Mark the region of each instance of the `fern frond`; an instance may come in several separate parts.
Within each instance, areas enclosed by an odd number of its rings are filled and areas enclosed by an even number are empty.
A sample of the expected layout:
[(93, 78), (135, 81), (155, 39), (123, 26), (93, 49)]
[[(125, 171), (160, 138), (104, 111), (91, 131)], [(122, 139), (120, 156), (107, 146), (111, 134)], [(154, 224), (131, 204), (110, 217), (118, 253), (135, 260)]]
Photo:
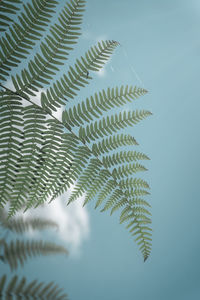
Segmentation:
[(150, 159), (144, 154), (140, 152), (132, 151), (124, 152), (126, 151), (121, 151), (108, 156), (104, 156), (102, 157), (102, 161), (105, 166), (109, 168), (110, 167), (127, 162), (135, 161), (140, 160), (146, 160)]
[(133, 164), (123, 165), (117, 168), (114, 168), (114, 169), (112, 173), (113, 177), (117, 179), (122, 179), (120, 178), (126, 177), (135, 173), (143, 171), (147, 171), (147, 170), (143, 165), (137, 163)]
[(17, 96), (12, 96), (7, 92), (1, 92), (1, 97), (0, 118), (1, 122), (0, 127), (0, 137), (1, 135), (0, 144), (0, 155), (1, 159), (0, 180), (0, 187), (1, 185), (0, 194), (0, 203), (2, 207), (6, 205), (7, 202), (9, 202), (15, 180), (16, 174), (19, 172), (18, 167), (18, 162), (21, 156), (20, 151), (20, 143), (22, 139), (23, 134), (22, 129), (22, 117), (22, 106), (21, 99)]
[(128, 189), (133, 187), (138, 188), (142, 187), (148, 189), (150, 188), (147, 182), (143, 180), (140, 178), (127, 178), (124, 180), (123, 178), (119, 183), (120, 187), (124, 189)]
[(98, 193), (107, 181), (110, 176), (110, 174), (107, 169), (102, 169), (93, 181), (90, 185), (88, 189), (87, 190), (86, 197), (85, 195), (84, 205), (93, 199)]
[[(36, 54), (34, 60), (29, 61), (28, 70), (24, 69), (21, 73), (21, 77), (16, 74), (16, 77), (12, 77), (12, 80), (17, 92), (22, 92), (28, 95), (33, 96), (35, 91), (38, 91), (38, 87), (43, 88), (44, 84), (49, 84), (49, 80), (51, 80), (56, 73), (54, 72), (59, 70), (59, 66), (64, 64), (64, 62), (67, 58), (69, 51), (73, 49), (71, 46), (76, 43), (78, 38), (80, 34), (80, 28), (76, 26), (76, 22), (81, 23), (82, 19), (82, 14), (84, 10), (85, 1), (81, 0), (76, 0), (66, 4), (59, 15), (58, 20), (59, 20), (59, 24), (52, 25), (50, 28), (51, 35), (47, 35), (44, 42), (41, 43), (40, 47), (42, 55)], [(53, 100), (50, 95), (51, 102), (50, 100), (48, 107), (55, 110), (65, 102), (58, 100), (55, 104)]]
[[(75, 198), (79, 195), (91, 189), (91, 185), (95, 179), (101, 178), (100, 173), (102, 166), (106, 171), (108, 166), (106, 166), (102, 161), (99, 165), (99, 169), (95, 175), (92, 171), (91, 176), (90, 184), (88, 184), (87, 177), (84, 173), (84, 169), (91, 164), (94, 155), (100, 163), (98, 155), (95, 151), (89, 149), (88, 146), (84, 146), (80, 147), (78, 138), (71, 130), (71, 134), (75, 139), (75, 144), (68, 142), (69, 148), (72, 147), (71, 151), (71, 155), (68, 160), (67, 166), (64, 178), (66, 178), (62, 182), (57, 179), (63, 178), (60, 176), (55, 180), (58, 186), (55, 186), (53, 180), (49, 180), (49, 186), (47, 190), (45, 184), (48, 184), (48, 178), (53, 178), (52, 174), (56, 175), (58, 172), (57, 163), (59, 167), (59, 162), (57, 159), (57, 155), (60, 151), (65, 133), (63, 131), (63, 125), (55, 120), (45, 120), (43, 131), (44, 145), (41, 142), (39, 147), (47, 147), (48, 151), (42, 153), (41, 158), (42, 159), (38, 169), (38, 179), (27, 193), (26, 206), (28, 208), (37, 205), (46, 200), (47, 196), (51, 196), (51, 201), (68, 187), (76, 181), (82, 183), (77, 188), (75, 192)], [(117, 168), (114, 168), (112, 172), (109, 173), (105, 186), (96, 189), (96, 191), (99, 195), (96, 204), (97, 208), (102, 202), (107, 201), (105, 205), (105, 209), (109, 208), (113, 209), (124, 197), (136, 196), (136, 192), (142, 194), (147, 193), (141, 190), (139, 191), (134, 189), (135, 193), (131, 191), (131, 185), (129, 186), (128, 191), (123, 191), (123, 195), (119, 198), (112, 197), (112, 199), (108, 198), (110, 194), (116, 195), (113, 191), (120, 186), (118, 182), (122, 181), (123, 177), (126, 177), (137, 172), (147, 170), (141, 165), (137, 163), (135, 164), (123, 165)], [(122, 142), (127, 144), (127, 136), (123, 136), (122, 141), (121, 140), (122, 136), (118, 135), (118, 140), (115, 136), (116, 145), (114, 147), (120, 146)], [(25, 109), (31, 113), (32, 105), (29, 106)], [(11, 216), (17, 208), (16, 205), (11, 212)], [(135, 141), (128, 138), (128, 142), (135, 143)], [(107, 140), (108, 148), (109, 146), (109, 140)], [(28, 128), (33, 128), (31, 124)], [(83, 183), (84, 188), (80, 187)], [(22, 201), (21, 205), (26, 203)], [(33, 160), (37, 159), (32, 156)], [(126, 156), (123, 160), (127, 160)], [(39, 178), (43, 178), (42, 182)], [(49, 194), (46, 193), (49, 189)]]
[(86, 190), (87, 192), (88, 187), (90, 187), (92, 183), (100, 171), (100, 169), (102, 166), (101, 162), (99, 160), (95, 159), (91, 159), (88, 165), (79, 177), (79, 179), (75, 186), (74, 190), (71, 195), (68, 202), (69, 203), (78, 199), (78, 197), (82, 196), (82, 195)]
[(79, 91), (81, 86), (82, 87), (89, 83), (89, 80), (93, 78), (89, 75), (89, 71), (99, 71), (105, 63), (109, 58), (118, 44), (116, 41), (107, 41), (103, 41), (96, 46), (91, 48), (86, 52), (85, 57), (81, 57), (81, 59), (77, 59), (74, 67), (70, 67), (68, 73), (63, 75), (60, 80), (55, 82), (47, 91), (41, 94), (41, 103), (43, 107), (50, 107), (55, 110), (56, 108), (60, 107), (64, 99), (64, 103), (70, 99), (72, 99), (77, 95), (77, 91)]
[(117, 190), (116, 188), (112, 194), (110, 193), (111, 195), (106, 202), (106, 203), (103, 209), (101, 210), (102, 212), (107, 210), (111, 208), (113, 206), (114, 206), (115, 203), (120, 201), (122, 200), (124, 195), (122, 191), (121, 190), (117, 188)]
[[(37, 205), (38, 205), (46, 201), (46, 199), (54, 193), (55, 193), (59, 192), (61, 187), (63, 184), (68, 187), (66, 189), (70, 187), (70, 184), (68, 179), (68, 175), (69, 171), (72, 166), (72, 163), (74, 163), (74, 154), (72, 154), (76, 151), (77, 147), (77, 141), (78, 140), (74, 139), (73, 135), (67, 133), (63, 134), (62, 132), (62, 136), (61, 143), (57, 151), (56, 157), (54, 163), (51, 167), (48, 167), (48, 179), (46, 182), (45, 188), (40, 194)], [(46, 150), (48, 150), (46, 148), (45, 152), (48, 153)]]
[(147, 258), (148, 258), (151, 251), (151, 243), (152, 239), (148, 236), (151, 236), (151, 233), (148, 232), (152, 230), (147, 225), (151, 224), (151, 220), (143, 214), (138, 214), (132, 209), (128, 215), (124, 218), (123, 218), (122, 222), (123, 222), (131, 220), (134, 220), (129, 222), (128, 227), (131, 228), (130, 230), (132, 234), (133, 235), (137, 235), (137, 237), (135, 240), (137, 243), (141, 252), (142, 252), (144, 259), (145, 262)]
[(98, 200), (96, 202), (95, 208), (96, 208), (101, 205), (101, 204), (107, 197), (115, 187), (116, 185), (115, 181), (112, 179), (111, 179), (107, 181), (105, 185), (101, 188), (101, 191), (98, 196)]
[(53, 300), (67, 300), (68, 298), (67, 294), (62, 291), (64, 290), (57, 286), (54, 282), (51, 282), (47, 284), (43, 282), (39, 282), (36, 280), (32, 281), (28, 283), (25, 277), (24, 276), (21, 280), (16, 275), (11, 278), (8, 280), (6, 275), (3, 275), (0, 279), (0, 297), (2, 300), (13, 299), (30, 299)]
[[(37, 173), (38, 177), (30, 188), (28, 197), (26, 197), (26, 205), (28, 209), (34, 205), (43, 203), (43, 195), (45, 192), (46, 198), (51, 195), (51, 194), (54, 189), (51, 185), (52, 181), (55, 177), (55, 175), (51, 176), (52, 172), (54, 169), (56, 163), (57, 155), (60, 149), (62, 142), (63, 128), (61, 124), (57, 123), (53, 120), (47, 120), (45, 123), (46, 127), (45, 133), (43, 130), (44, 143), (42, 149), (42, 160), (38, 168)], [(67, 159), (65, 163), (63, 163), (63, 169), (68, 169), (69, 163), (71, 157), (67, 155)], [(50, 192), (50, 185), (52, 189)]]
[(20, 4), (23, 2), (19, 0), (3, 0), (5, 1), (0, 1), (0, 32), (4, 32), (7, 28), (13, 21), (12, 17), (19, 11), (19, 4)]
[(54, 254), (68, 254), (68, 251), (63, 246), (57, 245), (54, 243), (45, 242), (41, 241), (22, 241), (17, 239), (16, 241), (12, 241), (8, 244), (9, 243), (4, 242), (3, 247), (3, 251), (4, 251), (2, 256), (4, 262), (9, 264), (11, 270), (17, 269), (19, 263), (22, 267), (26, 261), (34, 256), (41, 256), (39, 255), (45, 256)]
[(5, 229), (7, 229), (18, 234), (21, 234), (30, 230), (30, 229), (35, 230), (42, 230), (46, 229), (50, 227), (54, 227), (54, 228), (58, 229), (58, 227), (57, 223), (51, 220), (40, 218), (28, 218), (24, 219), (23, 217), (19, 217), (11, 219), (8, 220), (7, 215), (3, 209), (0, 209), (0, 226), (1, 226)]
[(0, 80), (5, 80), (9, 75), (10, 67), (17, 67), (20, 62), (24, 59), (26, 59), (35, 44), (35, 41), (41, 38), (42, 36), (40, 32), (44, 31), (44, 27), (48, 25), (51, 20), (51, 16), (55, 11), (54, 9), (58, 3), (57, 1), (53, 0), (41, 0), (37, 1), (33, 0), (32, 5), (28, 4), (23, 5), (25, 11), (18, 17), (19, 23), (14, 23), (9, 29), (9, 33), (5, 32), (5, 37), (2, 37), (0, 41), (0, 47), (2, 50), (0, 53), (0, 70), (1, 68)]
[[(1, 122), (0, 160), (1, 164), (0, 175), (0, 183), (2, 187), (0, 197), (0, 204), (3, 208), (9, 202), (9, 217), (13, 216), (19, 209), (38, 206), (48, 200), (53, 200), (75, 183), (75, 188), (68, 202), (73, 201), (83, 194), (86, 194), (85, 203), (97, 196), (96, 207), (103, 205), (103, 211), (108, 209), (112, 212), (122, 209), (120, 220), (128, 223), (129, 230), (135, 237), (145, 259), (149, 256), (151, 244), (150, 239), (151, 233), (145, 228), (150, 228), (151, 220), (149, 216), (148, 203), (140, 197), (148, 195), (149, 185), (144, 181), (135, 177), (137, 172), (146, 171), (146, 167), (138, 162), (149, 158), (145, 154), (131, 150), (127, 151), (119, 148), (126, 146), (134, 146), (138, 144), (133, 137), (119, 132), (129, 126), (133, 126), (151, 114), (147, 110), (116, 112), (115, 110), (145, 94), (146, 90), (130, 86), (111, 88), (97, 93), (81, 102), (72, 105), (63, 112), (62, 121), (58, 120), (53, 113), (70, 99), (74, 99), (80, 89), (88, 84), (92, 78), (91, 74), (101, 69), (109, 58), (119, 43), (111, 40), (99, 43), (87, 51), (84, 57), (77, 59), (73, 67), (69, 65), (68, 70), (60, 79), (54, 79), (55, 74), (59, 71), (59, 67), (67, 58), (78, 38), (85, 4), (85, 0), (70, 0), (64, 7), (59, 15), (57, 24), (51, 26), (45, 38), (42, 33), (48, 24), (57, 4), (55, 0), (33, 0), (32, 5), (25, 4), (17, 23), (12, 24), (2, 37), (0, 43), (1, 49), (0, 56), (1, 71), (0, 80), (6, 80), (8, 76), (19, 63), (28, 56), (36, 41), (40, 40), (40, 52), (36, 52), (35, 57), (29, 61), (28, 67), (15, 76), (11, 76), (15, 91), (12, 91), (0, 84), (6, 90), (0, 94), (1, 98), (0, 116)], [(35, 104), (32, 98), (39, 89), (51, 85), (40, 97), (40, 105)], [(13, 244), (10, 248), (10, 253), (16, 248)], [(21, 106), (26, 99), (25, 107)], [(114, 154), (108, 152), (116, 150)], [(106, 113), (111, 111), (110, 116)]]
[(75, 152), (74, 154), (73, 161), (66, 175), (65, 179), (60, 185), (59, 189), (54, 192), (51, 198), (51, 201), (55, 199), (62, 193), (68, 189), (66, 188), (71, 186), (69, 185), (72, 184), (73, 185), (81, 175), (88, 162), (91, 157), (91, 153), (87, 147), (85, 146), (79, 146)]
[(79, 138), (83, 141), (89, 142), (94, 141), (99, 138), (104, 138), (102, 137), (107, 136), (119, 131), (119, 130), (136, 124), (143, 119), (144, 119), (150, 115), (152, 114), (148, 111), (142, 110), (140, 111), (127, 111), (129, 112), (124, 111), (123, 113), (121, 112), (118, 114), (112, 115), (111, 117), (107, 116), (105, 119), (104, 117), (99, 121), (95, 121), (94, 123), (90, 123), (90, 125), (85, 126), (87, 127), (80, 126), (79, 131)]
[(18, 172), (14, 179), (15, 181), (11, 195), (9, 211), (9, 216), (13, 216), (15, 211), (22, 208), (26, 200), (27, 196), (30, 191), (31, 187), (35, 184), (39, 176), (38, 171), (43, 161), (43, 152), (42, 147), (44, 144), (44, 133), (46, 129), (46, 114), (36, 107), (31, 105), (25, 107), (22, 109), (23, 123), (24, 126), (23, 131), (23, 139), (21, 143), (20, 155), (19, 159), (17, 163), (17, 168)]
[(64, 123), (66, 123), (72, 127), (77, 126), (83, 125), (85, 122), (89, 123), (95, 119), (102, 117), (103, 113), (116, 107), (119, 107), (125, 104), (134, 100), (148, 92), (144, 89), (130, 86), (121, 86), (120, 89), (117, 87), (112, 89), (108, 88), (107, 91), (103, 90), (102, 92), (97, 93), (89, 98), (86, 98), (86, 100), (79, 103), (73, 107), (68, 109), (64, 111), (62, 119)]
[(100, 155), (111, 151), (123, 146), (129, 146), (138, 145), (138, 144), (134, 138), (130, 135), (120, 134), (116, 134), (118, 135), (113, 135), (108, 138), (104, 138), (97, 143), (94, 143), (92, 146), (92, 152), (96, 154), (96, 155)]

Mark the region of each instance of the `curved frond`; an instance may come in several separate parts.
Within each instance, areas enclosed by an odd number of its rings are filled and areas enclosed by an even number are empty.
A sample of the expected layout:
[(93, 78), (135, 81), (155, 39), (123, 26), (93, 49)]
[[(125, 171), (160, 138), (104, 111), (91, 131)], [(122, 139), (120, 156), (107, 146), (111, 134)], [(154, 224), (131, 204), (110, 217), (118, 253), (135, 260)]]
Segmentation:
[[(53, 200), (73, 184), (77, 183), (74, 191), (69, 201), (70, 202), (86, 192), (86, 203), (93, 197), (98, 194), (98, 198), (96, 203), (96, 207), (105, 202), (103, 210), (111, 209), (111, 213), (124, 205), (127, 206), (123, 199), (129, 197), (134, 199), (149, 193), (141, 187), (147, 188), (146, 183), (135, 179), (130, 180), (129, 176), (141, 171), (146, 171), (145, 167), (137, 162), (130, 163), (135, 160), (148, 159), (146, 155), (139, 152), (131, 151), (128, 152), (122, 151), (117, 154), (103, 156), (101, 161), (97, 156), (127, 144), (137, 144), (131, 136), (127, 135), (112, 135), (108, 138), (104, 140), (104, 129), (100, 125), (101, 120), (97, 123), (94, 134), (100, 135), (97, 129), (100, 128), (102, 139), (90, 149), (86, 145), (81, 147), (80, 140), (85, 143), (84, 139), (79, 139), (76, 135), (67, 125), (66, 128), (71, 133), (65, 133), (63, 124), (53, 119), (46, 120), (46, 111), (33, 105), (29, 105), (21, 109), (22, 119), (23, 134), (21, 138), (19, 154), (17, 160), (18, 166), (17, 173), (15, 174), (12, 188), (10, 209), (9, 216), (12, 216), (17, 210), (25, 205), (26, 209), (32, 206), (36, 206), (44, 202), (49, 198)], [(108, 133), (116, 132), (117, 128), (124, 127), (139, 121), (151, 113), (144, 111), (138, 112), (120, 114), (114, 117), (110, 117), (106, 124), (105, 129)], [(106, 174), (106, 181), (102, 177), (102, 173)], [(114, 167), (113, 171), (109, 171), (110, 167)], [(123, 194), (118, 193), (122, 189)], [(140, 202), (141, 206), (146, 203)], [(86, 131), (85, 134), (92, 134)], [(121, 166), (116, 167), (117, 163)]]
[[(119, 43), (113, 40), (103, 41), (92, 47), (71, 66), (69, 65), (64, 75), (59, 78), (54, 76), (60, 71), (60, 66), (68, 59), (68, 55), (80, 35), (80, 26), (85, 6), (85, 0), (69, 0), (66, 5), (62, 5), (61, 12), (56, 13), (55, 24), (50, 24), (51, 17), (55, 12), (58, 2), (53, 0), (32, 0), (32, 4), (24, 3), (17, 21), (11, 24), (10, 19), (3, 19), (9, 26), (2, 36), (0, 43), (0, 65), (1, 71), (0, 80), (7, 80), (10, 74), (15, 92), (0, 83), (5, 92), (0, 91), (0, 135), (0, 204), (2, 208), (9, 204), (9, 217), (14, 216), (17, 211), (23, 208), (35, 207), (45, 202), (53, 200), (73, 185), (75, 186), (68, 203), (72, 202), (82, 195), (86, 195), (84, 204), (96, 197), (95, 207), (102, 205), (101, 211), (110, 210), (111, 214), (118, 209), (122, 210), (120, 217), (121, 222), (128, 222), (128, 228), (135, 237), (145, 260), (148, 256), (151, 248), (150, 215), (148, 202), (142, 198), (149, 194), (149, 186), (147, 182), (136, 177), (137, 173), (148, 170), (140, 162), (149, 159), (147, 155), (134, 149), (138, 144), (132, 136), (123, 132), (127, 127), (131, 127), (152, 114), (146, 110), (123, 110), (123, 106), (146, 94), (146, 89), (129, 86), (124, 86), (105, 89), (82, 101), (77, 100), (72, 106), (70, 102), (62, 116), (62, 121), (58, 120), (53, 112), (72, 99), (77, 98), (78, 92), (90, 82), (92, 73), (100, 70), (108, 60)], [(16, 13), (19, 4), (19, 0), (5, 0), (7, 11), (4, 4), (0, 3), (0, 14)], [(14, 75), (13, 69), (26, 59), (35, 46), (35, 56), (29, 60), (26, 68)], [(25, 259), (25, 254), (29, 249), (27, 244), (22, 245), (17, 242), (23, 250), (24, 256), (15, 255), (22, 264)], [(18, 249), (15, 243), (7, 246), (9, 253), (17, 253)], [(15, 226), (19, 232), (27, 229), (27, 224), (22, 225), (20, 220)], [(40, 96), (40, 104), (35, 103), (35, 93), (45, 87)], [(16, 262), (9, 256), (12, 261), (12, 268), (16, 267)], [(43, 33), (49, 24), (48, 32)], [(29, 220), (29, 226), (35, 227)]]
[(53, 300), (67, 300), (68, 298), (67, 294), (57, 285), (53, 282), (48, 283), (40, 282), (36, 280), (30, 281), (32, 282), (27, 282), (27, 279), (24, 277), (20, 279), (16, 275), (7, 280), (7, 275), (3, 275), (0, 279), (0, 297), (2, 300), (13, 299), (30, 299)]
[(45, 256), (54, 254), (68, 254), (68, 251), (63, 246), (57, 245), (54, 243), (45, 242), (41, 241), (22, 241), (17, 239), (16, 241), (12, 241), (8, 243), (4, 242), (3, 245), (3, 249), (2, 260), (6, 263), (8, 263), (11, 269), (12, 270), (17, 269), (19, 263), (22, 267), (26, 261), (34, 256)]

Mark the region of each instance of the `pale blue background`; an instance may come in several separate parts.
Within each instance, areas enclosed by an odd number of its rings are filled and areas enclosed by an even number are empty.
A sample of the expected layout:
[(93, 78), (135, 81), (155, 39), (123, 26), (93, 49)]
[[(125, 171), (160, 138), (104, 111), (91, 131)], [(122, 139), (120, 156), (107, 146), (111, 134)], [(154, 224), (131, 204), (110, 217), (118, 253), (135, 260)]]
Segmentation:
[(88, 0), (82, 32), (91, 33), (80, 38), (78, 50), (74, 54), (80, 54), (82, 50), (95, 43), (95, 38), (104, 37), (119, 41), (122, 46), (118, 48), (112, 60), (106, 67), (106, 76), (98, 78), (89, 88), (88, 93), (104, 87), (127, 83), (141, 85), (131, 67), (135, 70), (149, 92), (140, 102), (139, 107), (151, 110), (154, 115), (135, 128), (133, 133), (140, 145), (140, 149), (152, 159), (148, 164), (149, 170), (147, 176), (151, 186), (151, 194), (148, 200), (152, 203), (153, 225), (153, 246), (152, 253), (148, 261), (144, 264), (137, 247), (124, 227), (118, 224), (117, 214), (112, 217), (93, 210), (92, 204), (88, 206), (90, 214), (91, 232), (89, 240), (85, 242), (81, 250), (81, 255), (79, 259), (70, 258), (66, 259), (57, 257), (48, 259), (36, 260), (28, 265), (23, 273), (34, 279), (37, 277), (48, 280), (54, 279), (66, 289), (71, 300), (134, 300), (200, 300), (200, 245), (199, 236), (200, 220), (199, 177), (200, 163), (199, 156), (200, 152), (199, 131), (200, 87), (199, 83), (200, 67), (200, 2), (196, 0), (185, 1), (181, 0), (100, 0)]

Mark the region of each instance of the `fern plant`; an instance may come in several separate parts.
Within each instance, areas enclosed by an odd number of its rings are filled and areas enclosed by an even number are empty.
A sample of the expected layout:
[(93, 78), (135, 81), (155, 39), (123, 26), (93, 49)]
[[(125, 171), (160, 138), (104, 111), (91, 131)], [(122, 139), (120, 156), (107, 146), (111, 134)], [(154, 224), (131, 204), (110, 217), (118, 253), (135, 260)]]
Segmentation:
[[(78, 92), (91, 82), (93, 72), (98, 72), (108, 60), (119, 43), (112, 40), (103, 41), (92, 47), (82, 56), (76, 60), (73, 66), (68, 66), (68, 72), (60, 72), (60, 66), (66, 62), (79, 37), (85, 4), (85, 0), (71, 0), (62, 7), (55, 24), (51, 23), (52, 17), (55, 13), (58, 2), (54, 0), (34, 0), (20, 6), (19, 0), (0, 1), (0, 9), (6, 18), (1, 30), (5, 30), (0, 40), (1, 96), (0, 116), (1, 146), (0, 159), (1, 163), (0, 176), (0, 204), (3, 208), (9, 202), (9, 218), (22, 208), (28, 209), (37, 206), (48, 200), (52, 201), (74, 184), (75, 188), (69, 199), (68, 204), (86, 193), (85, 204), (92, 200), (96, 201), (96, 207), (102, 205), (102, 211), (110, 209), (111, 213), (122, 208), (120, 223), (128, 222), (127, 228), (137, 241), (145, 261), (151, 252), (151, 221), (148, 202), (142, 198), (148, 194), (149, 184), (136, 175), (140, 172), (148, 170), (139, 162), (150, 158), (134, 149), (138, 144), (133, 136), (124, 133), (124, 129), (134, 126), (152, 113), (146, 110), (127, 111), (112, 113), (115, 108), (121, 109), (126, 103), (130, 103), (147, 93), (145, 89), (131, 86), (109, 87), (105, 90), (97, 92), (84, 100), (79, 100)], [(11, 22), (6, 13), (16, 14), (19, 6), (21, 11), (16, 21)], [(55, 111), (63, 108), (62, 121), (55, 117)], [(7, 2), (12, 3), (12, 9), (4, 11)], [(13, 89), (7, 85), (7, 80), (12, 80)], [(40, 92), (39, 105), (37, 100), (36, 92)], [(29, 53), (36, 51), (34, 57)], [(21, 70), (15, 75), (14, 70)], [(27, 67), (22, 66), (26, 61)]]
[[(16, 217), (8, 220), (5, 210), (1, 209), (0, 212), (0, 261), (5, 264), (9, 264), (11, 271), (18, 269), (19, 265), (24, 266), (24, 263), (29, 259), (36, 256), (43, 255), (68, 254), (67, 249), (61, 246), (51, 242), (45, 242), (41, 240), (30, 239), (26, 240), (10, 238), (8, 242), (8, 232), (22, 235), (30, 230), (40, 230), (52, 227), (58, 228), (57, 224), (51, 220), (39, 218), (29, 218), (25, 219), (21, 217)], [(39, 282), (36, 280), (29, 283), (26, 282), (26, 278), (19, 279), (16, 275), (9, 279), (8, 280), (5, 274), (0, 279), (0, 299), (51, 299), (55, 300), (68, 299), (66, 294), (53, 282), (46, 284), (43, 282)]]

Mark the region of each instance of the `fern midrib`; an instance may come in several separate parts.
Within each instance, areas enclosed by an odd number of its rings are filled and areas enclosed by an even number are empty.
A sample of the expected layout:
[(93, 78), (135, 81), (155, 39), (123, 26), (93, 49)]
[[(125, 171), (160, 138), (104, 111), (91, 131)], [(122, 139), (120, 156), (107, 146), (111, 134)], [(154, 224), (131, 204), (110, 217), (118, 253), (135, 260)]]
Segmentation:
[[(31, 30), (31, 26), (27, 26), (26, 30), (23, 30), (23, 33), (18, 43), (15, 43), (15, 45), (14, 49), (11, 45), (12, 50), (11, 50), (9, 55), (4, 58), (6, 59), (3, 59), (0, 63), (0, 68), (5, 64), (7, 63), (5, 62), (9, 62), (8, 61), (17, 50), (18, 47), (20, 47), (26, 37), (30, 35), (29, 34)], [(45, 3), (43, 2), (44, 4), (41, 5), (42, 7), (39, 7), (39, 16), (42, 9), (44, 6), (45, 8)], [(13, 26), (17, 23), (15, 23), (11, 26)], [(48, 0), (44, 1), (46, 2)], [(33, 40), (32, 42), (34, 43)], [(21, 24), (20, 26), (22, 26)]]
[[(43, 67), (39, 76), (39, 74), (35, 75), (37, 76), (32, 76), (32, 77), (28, 85), (25, 85), (25, 84), (20, 88), (20, 92), (21, 91), (27, 92), (26, 91), (29, 87), (30, 89), (32, 84), (35, 80), (37, 81), (40, 76), (43, 76), (40, 74), (44, 74), (46, 69), (47, 71), (49, 64), (50, 66), (52, 62), (56, 55), (57, 50), (59, 49), (62, 43), (65, 39), (66, 38), (61, 38), (63, 39), (60, 39), (59, 43), (55, 46), (54, 51), (52, 54), (52, 55), (49, 61), (47, 61), (47, 63), (43, 65)], [(72, 17), (73, 17), (75, 12), (75, 7), (74, 10), (72, 14), (70, 15), (69, 22), (71, 21)], [(69, 26), (68, 31), (67, 29), (66, 34), (68, 33), (71, 28), (71, 26)], [(75, 4), (77, 4), (76, 7), (79, 5), (80, 0)], [(67, 58), (66, 59), (67, 61)]]
[[(32, 101), (33, 100), (27, 99), (28, 98), (22, 96), (18, 93), (14, 92), (11, 90), (7, 88), (5, 88), (1, 83), (0, 86), (4, 88), (9, 91), (15, 95), (17, 95), (28, 101), (34, 105), (38, 107), (43, 111), (44, 111), (53, 118), (57, 122), (63, 126), (73, 134), (76, 138), (80, 140), (79, 136), (76, 135), (71, 129), (68, 125), (63, 122), (62, 122), (56, 118), (53, 114), (44, 108), (37, 104)], [(110, 171), (104, 164), (96, 153), (92, 152), (92, 151), (89, 146), (85, 143), (83, 143), (90, 153), (96, 157), (96, 158), (104, 167), (109, 173), (109, 174), (113, 179), (114, 182), (117, 188), (119, 186), (118, 181), (117, 183), (116, 179)], [(144, 251), (148, 254), (148, 251), (146, 248), (145, 238), (143, 237), (143, 233), (142, 235), (142, 240), (146, 250)], [(141, 228), (139, 222), (137, 222), (137, 225), (141, 233), (142, 233), (142, 229)], [(146, 258), (144, 257), (145, 261), (148, 256), (147, 254), (147, 256)], [(133, 213), (135, 216), (134, 210)], [(137, 220), (137, 217), (134, 218)], [(82, 139), (81, 142), (83, 142)]]

